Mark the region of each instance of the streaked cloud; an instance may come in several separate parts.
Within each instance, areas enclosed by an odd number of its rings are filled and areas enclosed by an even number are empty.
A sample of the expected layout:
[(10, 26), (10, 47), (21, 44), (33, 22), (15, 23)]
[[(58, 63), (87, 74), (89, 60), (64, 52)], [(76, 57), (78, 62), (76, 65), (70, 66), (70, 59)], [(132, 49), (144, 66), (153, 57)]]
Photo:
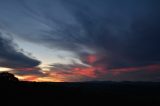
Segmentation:
[[(47, 71), (42, 68), (38, 68), (40, 61), (37, 60), (25, 55), (22, 51), (19, 53), (10, 41), (0, 37), (0, 40), (2, 51), (0, 55), (0, 66), (19, 70), (20, 71), (15, 71), (17, 75), (24, 75), (28, 76), (26, 79), (40, 80), (45, 79), (50, 81), (53, 77), (62, 81), (72, 81), (95, 80), (131, 80), (129, 76), (133, 74), (133, 78), (140, 80), (154, 80), (153, 76), (157, 77), (155, 73), (160, 73), (156, 71), (154, 71), (156, 66), (159, 71), (160, 59), (160, 51), (159, 47), (160, 31), (160, 12), (159, 1), (155, 0), (120, 0), (99, 0), (101, 1), (93, 0), (28, 0), (1, 0), (0, 7), (0, 28), (8, 32), (12, 33), (13, 39), (18, 39), (30, 43), (34, 43), (40, 47), (42, 46), (57, 51), (64, 51), (59, 57), (62, 61), (65, 57), (69, 57), (68, 64), (60, 61), (51, 65), (45, 66), (49, 68)], [(153, 73), (149, 79), (149, 73)], [(46, 61), (41, 60), (43, 64)], [(34, 49), (32, 46), (30, 50)], [(67, 53), (72, 55), (68, 56)], [(44, 53), (48, 51), (43, 51)]]

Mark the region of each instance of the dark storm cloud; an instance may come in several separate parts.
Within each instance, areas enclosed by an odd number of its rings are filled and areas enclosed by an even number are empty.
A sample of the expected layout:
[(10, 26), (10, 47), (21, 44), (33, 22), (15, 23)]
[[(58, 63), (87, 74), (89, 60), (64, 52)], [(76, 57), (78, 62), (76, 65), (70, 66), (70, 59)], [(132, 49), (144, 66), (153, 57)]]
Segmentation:
[[(95, 66), (95, 64), (103, 64), (103, 68), (105, 66), (109, 69), (114, 69), (132, 67), (141, 67), (150, 65), (155, 64), (160, 64), (160, 41), (160, 29), (160, 1), (158, 0), (98, 0), (44, 0), (15, 0), (15, 2), (9, 3), (12, 0), (7, 0), (7, 2), (3, 0), (1, 4), (5, 4), (4, 6), (2, 5), (3, 9), (4, 10), (0, 9), (1, 15), (0, 20), (3, 20), (3, 22), (9, 23), (5, 28), (10, 31), (17, 34), (16, 36), (29, 41), (43, 45), (50, 48), (57, 48), (61, 50), (67, 50), (72, 52), (79, 56), (79, 59), (86, 64), (91, 64), (87, 61), (84, 61), (83, 58), (91, 54), (97, 55), (100, 59), (90, 66)], [(72, 66), (57, 65), (59, 66), (54, 67), (59, 67), (66, 70)], [(19, 22), (12, 21), (15, 19), (19, 19)], [(14, 19), (9, 19), (5, 17), (11, 17)], [(143, 70), (142, 73), (146, 73)], [(134, 75), (137, 75), (136, 71)], [(129, 75), (127, 73), (126, 77)]]
[(42, 69), (37, 67), (33, 67), (31, 68), (19, 68), (12, 70), (14, 74), (21, 76), (25, 76), (34, 75), (38, 77), (43, 77), (48, 75), (41, 72), (43, 71), (41, 71)]
[(3, 37), (2, 38), (2, 33), (0, 33), (0, 66), (2, 67), (11, 68), (15, 69), (13, 68), (21, 68), (34, 67), (40, 64), (40, 62), (38, 60), (34, 59), (31, 58), (27, 56), (21, 52), (16, 49), (15, 45), (12, 41), (12, 39), (7, 39)]
[(54, 1), (48, 0), (44, 2), (33, 1), (21, 1), (23, 9), (31, 16), (33, 20), (37, 20), (48, 27), (47, 29), (38, 30), (41, 32), (34, 32), (35, 35), (23, 36), (31, 41), (41, 43), (51, 48), (58, 48), (75, 52), (79, 55), (85, 54), (83, 48), (90, 49), (97, 52), (97, 54), (106, 54), (104, 62), (109, 65), (110, 68), (126, 67), (131, 66), (141, 66), (151, 64), (158, 64), (160, 59), (159, 52), (160, 54), (159, 45), (160, 45), (159, 40), (160, 39), (159, 34), (160, 23), (159, 19), (160, 17), (159, 6), (160, 2), (155, 0), (152, 1), (148, 0), (143, 0), (139, 1), (135, 0), (124, 0), (120, 1), (116, 0), (112, 1), (108, 0), (109, 1), (103, 0), (99, 1), (93, 0), (87, 0), (83, 1), (79, 0), (68, 0)]
[[(68, 8), (72, 11), (74, 15), (82, 26), (86, 33), (86, 37), (89, 37), (83, 41), (86, 41), (81, 43), (91, 46), (99, 51), (97, 52), (102, 52), (107, 56), (105, 61), (109, 66), (111, 68), (125, 67), (132, 66), (137, 66), (153, 64), (158, 64), (160, 59), (160, 54), (159, 56), (160, 51), (159, 47), (160, 43), (159, 41), (160, 37), (160, 30), (159, 32), (160, 25), (160, 20), (159, 22), (160, 14), (158, 10), (160, 10), (159, 6), (160, 2), (158, 1), (126, 1), (126, 0), (119, 2), (108, 2), (102, 0), (101, 2), (92, 1), (92, 3), (88, 0), (85, 5), (79, 1), (74, 1), (70, 0)], [(98, 13), (95, 12), (97, 9)], [(101, 9), (95, 7), (97, 6)], [(102, 5), (105, 4), (106, 6)]]

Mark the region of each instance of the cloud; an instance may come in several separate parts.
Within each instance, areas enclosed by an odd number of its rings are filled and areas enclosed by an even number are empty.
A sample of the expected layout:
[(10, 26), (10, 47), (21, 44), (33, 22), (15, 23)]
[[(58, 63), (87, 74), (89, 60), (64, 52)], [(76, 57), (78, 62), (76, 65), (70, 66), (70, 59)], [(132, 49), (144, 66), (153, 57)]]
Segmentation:
[[(17, 34), (15, 36), (33, 43), (37, 43), (52, 49), (56, 48), (59, 50), (64, 50), (72, 52), (76, 55), (76, 58), (79, 58), (83, 64), (88, 65), (84, 67), (78, 64), (67, 65), (59, 64), (55, 64), (53, 69), (57, 72), (65, 74), (68, 73), (71, 75), (73, 74), (90, 77), (95, 76), (97, 77), (97, 73), (103, 74), (109, 77), (107, 73), (111, 73), (111, 78), (114, 79), (114, 71), (117, 70), (119, 71), (115, 73), (123, 73), (124, 76), (129, 76), (128, 72), (133, 73), (138, 76), (140, 73), (145, 74), (147, 69), (145, 68), (141, 72), (138, 67), (147, 67), (151, 65), (160, 65), (160, 51), (159, 47), (160, 43), (159, 41), (160, 37), (160, 19), (160, 12), (159, 1), (144, 0), (141, 1), (137, 0), (111, 0), (103, 0), (99, 1), (95, 0), (53, 0), (55, 1), (48, 0), (42, 1), (44, 0), (30, 0), (26, 1), (22, 0), (16, 0), (15, 2), (10, 3), (10, 6), (3, 6), (3, 10), (1, 5), (5, 5), (9, 3), (4, 1), (2, 3), (0, 6), (1, 15), (0, 20), (7, 23), (6, 30), (10, 31)], [(14, 51), (16, 50), (10, 50), (14, 52), (11, 56), (19, 55), (17, 63), (14, 58), (8, 62), (6, 62), (10, 64), (6, 67), (14, 67), (20, 65), (26, 67), (35, 66), (39, 64), (36, 60), (28, 58), (21, 53)], [(96, 71), (92, 68), (96, 68), (101, 66), (101, 71)], [(78, 67), (81, 67), (77, 71), (73, 70)], [(5, 17), (12, 17), (13, 19), (9, 19)], [(28, 63), (28, 66), (25, 66), (24, 63)], [(13, 21), (15, 19), (19, 19), (19, 21)], [(10, 58), (6, 56), (8, 61)], [(12, 66), (10, 62), (14, 63)], [(21, 60), (25, 60), (22, 63)], [(129, 71), (123, 71), (127, 69)]]
[[(100, 1), (93, 1), (89, 0), (81, 1), (80, 0), (54, 1), (46, 0), (48, 1), (42, 1), (37, 3), (37, 1), (25, 1), (17, 2), (22, 4), (21, 9), (29, 14), (27, 15), (21, 13), (18, 13), (25, 17), (27, 16), (26, 20), (27, 21), (33, 22), (36, 26), (40, 25), (39, 29), (32, 28), (34, 29), (28, 28), (27, 24), (23, 26), (20, 25), (16, 27), (24, 27), (27, 28), (23, 31), (16, 31), (16, 33), (21, 33), (20, 37), (28, 40), (34, 42), (44, 45), (50, 48), (56, 48), (73, 52), (78, 55), (84, 54), (92, 51), (99, 55), (105, 55), (106, 60), (106, 64), (111, 68), (125, 67), (134, 66), (140, 66), (159, 63), (160, 58), (159, 55), (160, 51), (157, 45), (160, 45), (159, 40), (159, 32), (160, 24), (159, 17), (160, 19), (158, 8), (159, 1), (129, 1), (125, 0), (120, 2), (116, 0), (116, 2), (103, 0), (99, 2)], [(50, 6), (54, 4), (56, 6)], [(23, 25), (23, 20), (21, 24)]]
[(160, 65), (148, 65), (150, 66), (138, 67), (134, 67), (124, 68), (118, 69), (114, 69), (109, 72), (112, 72), (108, 74), (104, 77), (102, 77), (98, 80), (113, 80), (114, 77), (114, 81), (155, 81), (159, 82), (160, 80), (160, 76), (159, 78), (160, 72)]
[(106, 65), (99, 64), (99, 58), (98, 58), (94, 55), (87, 55), (82, 59), (84, 64), (78, 64), (73, 62), (72, 64), (56, 64), (50, 65), (50, 73), (56, 74), (57, 75), (61, 75), (63, 76), (65, 80), (70, 81), (77, 81), (90, 80), (97, 79), (101, 77), (106, 75), (108, 71), (106, 67)]
[[(152, 64), (159, 64), (160, 60), (160, 56), (158, 55), (160, 52), (158, 45), (160, 45), (159, 40), (159, 36), (160, 32), (158, 29), (160, 28), (160, 24), (159, 17), (160, 19), (159, 11), (157, 11), (159, 8), (155, 3), (159, 4), (159, 2), (152, 2), (150, 5), (150, 2), (134, 2), (130, 3), (126, 1), (122, 1), (118, 6), (117, 3), (103, 1), (98, 4), (93, 4), (99, 2), (94, 1), (91, 5), (89, 0), (86, 4), (79, 1), (74, 1), (70, 0), (67, 6), (81, 25), (82, 25), (82, 28), (85, 32), (86, 39), (81, 39), (87, 42), (82, 42), (80, 43), (92, 48), (97, 52), (97, 56), (102, 54), (105, 55), (106, 66), (107, 64), (111, 68), (138, 66), (142, 66)], [(94, 6), (95, 5), (99, 7), (101, 3), (108, 5), (99, 9)], [(97, 10), (99, 13), (93, 12)], [(109, 5), (106, 4), (109, 3)], [(107, 10), (110, 9), (110, 11)]]
[(42, 69), (37, 67), (33, 67), (31, 68), (17, 68), (13, 70), (12, 70), (14, 74), (21, 76), (25, 76), (34, 75), (38, 77), (42, 77), (46, 76), (43, 72), (42, 74)]
[(12, 40), (13, 39), (8, 39), (3, 37), (2, 34), (4, 33), (0, 33), (0, 66), (3, 67), (15, 69), (16, 68), (29, 68), (38, 66), (40, 63), (41, 62), (37, 60), (25, 55), (23, 52), (19, 51), (17, 50), (19, 49), (16, 49), (15, 45)]

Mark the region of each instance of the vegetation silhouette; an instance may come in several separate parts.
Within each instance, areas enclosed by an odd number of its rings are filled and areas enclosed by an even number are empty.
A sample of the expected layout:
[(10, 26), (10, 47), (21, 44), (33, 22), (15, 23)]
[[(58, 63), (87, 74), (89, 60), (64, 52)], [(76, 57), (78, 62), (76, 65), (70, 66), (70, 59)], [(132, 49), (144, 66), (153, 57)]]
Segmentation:
[(18, 78), (15, 77), (14, 74), (12, 74), (8, 72), (1, 72), (0, 75), (0, 82), (18, 82), (19, 81)]

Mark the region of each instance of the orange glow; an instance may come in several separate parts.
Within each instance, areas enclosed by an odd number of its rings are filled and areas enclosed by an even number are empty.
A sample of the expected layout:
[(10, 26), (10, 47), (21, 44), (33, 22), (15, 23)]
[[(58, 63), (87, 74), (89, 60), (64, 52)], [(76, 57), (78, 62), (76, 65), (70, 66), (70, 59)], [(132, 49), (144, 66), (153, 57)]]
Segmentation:
[(88, 78), (94, 79), (102, 77), (106, 75), (106, 74), (110, 74), (111, 75), (116, 76), (127, 73), (131, 72), (140, 71), (144, 71), (144, 70), (149, 72), (153, 72), (158, 71), (160, 70), (160, 65), (155, 64), (155, 65), (142, 66), (136, 67), (128, 67), (113, 69), (108, 69), (107, 66), (106, 62), (100, 61), (104, 58), (102, 56), (98, 56), (93, 54), (91, 55), (89, 55), (84, 58), (83, 58), (85, 62), (88, 65), (76, 64), (66, 65), (66, 69), (65, 67), (64, 69), (65, 65), (61, 64), (64, 66), (61, 68), (62, 67), (50, 69), (47, 71), (41, 69), (37, 67), (33, 68), (25, 68), (15, 69), (17, 70), (28, 71), (41, 70), (42, 74), (43, 75), (30, 75), (18, 76), (19, 79), (25, 81), (29, 81), (46, 82), (65, 82), (82, 81), (80, 80), (87, 77)]
[[(59, 70), (52, 70), (45, 72), (47, 71), (41, 70), (43, 72), (43, 71), (46, 73), (42, 73), (45, 75), (43, 76), (33, 75), (23, 76), (18, 78), (21, 80), (25, 81), (29, 81), (46, 82), (50, 81), (53, 82), (70, 82), (76, 80), (80, 81), (80, 79), (85, 77), (92, 78), (96, 78), (101, 77), (101, 76), (106, 74), (107, 72), (105, 66), (98, 63), (95, 63), (100, 59), (96, 57), (98, 56), (91, 54), (93, 55), (89, 55), (83, 59), (85, 59), (85, 60), (88, 64), (88, 66), (78, 65), (73, 66), (73, 69), (72, 67), (68, 70), (63, 69), (61, 70), (57, 69)], [(22, 68), (20, 69), (16, 69), (18, 70), (31, 71), (36, 70), (40, 70), (39, 68)]]
[(55, 78), (49, 77), (45, 77), (43, 78), (39, 78), (35, 81), (42, 82), (64, 82), (64, 80)]
[(24, 76), (16, 76), (17, 78), (23, 81), (33, 81), (37, 80), (38, 76), (31, 75), (28, 75)]
[(64, 82), (64, 80), (57, 77), (47, 76), (49, 77), (41, 77), (34, 75), (28, 75), (26, 76), (15, 76), (18, 78), (23, 81), (27, 81), (40, 82)]
[[(109, 73), (115, 76), (117, 76), (121, 74), (124, 74), (130, 72), (141, 71), (145, 70), (146, 71), (152, 72), (159, 71), (160, 69), (160, 65), (153, 65), (138, 67), (130, 67), (114, 69), (106, 69), (106, 67), (104, 65), (98, 64), (96, 65), (95, 65), (87, 67), (78, 67), (78, 66), (74, 68), (69, 71), (54, 70), (50, 70), (50, 71), (44, 73), (45, 76), (32, 75), (18, 76), (17, 74), (16, 78), (17, 77), (21, 80), (25, 81), (29, 81), (44, 82), (65, 82), (80, 81), (80, 78), (88, 77), (89, 78), (98, 78)], [(30, 70), (32, 69), (28, 69), (26, 70)]]

